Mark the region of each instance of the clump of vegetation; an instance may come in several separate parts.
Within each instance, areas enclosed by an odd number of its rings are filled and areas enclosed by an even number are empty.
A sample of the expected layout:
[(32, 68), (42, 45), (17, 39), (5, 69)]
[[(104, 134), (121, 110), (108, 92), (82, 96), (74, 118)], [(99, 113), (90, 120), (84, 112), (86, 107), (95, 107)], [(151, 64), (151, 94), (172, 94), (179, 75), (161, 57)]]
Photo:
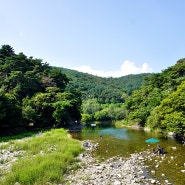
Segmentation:
[(127, 120), (121, 120), (119, 121), (120, 120), (114, 122), (114, 126), (117, 128), (121, 128), (131, 126), (133, 125), (131, 123), (126, 121)]
[(126, 101), (125, 106), (128, 112), (127, 117), (128, 120), (133, 120), (143, 126), (147, 126), (152, 130), (159, 130), (163, 133), (167, 134), (169, 132), (181, 133), (184, 134), (185, 132), (185, 107), (184, 103), (185, 99), (185, 59), (180, 59), (175, 65), (168, 68), (161, 73), (154, 74), (147, 79), (147, 83), (137, 90), (133, 92), (133, 93)]
[(66, 90), (66, 86), (70, 80), (66, 75), (61, 72), (61, 70), (55, 67), (52, 67), (45, 63), (40, 59), (35, 59), (32, 57), (28, 57), (22, 53), (15, 54), (14, 50), (11, 46), (7, 45), (3, 45), (0, 49), (0, 129), (9, 130), (23, 128), (30, 126), (30, 125), (35, 128), (41, 128), (52, 127), (53, 125), (57, 125), (61, 127), (65, 127), (69, 126), (69, 123), (75, 120), (79, 121), (81, 117), (80, 113), (81, 99), (81, 95), (78, 90), (71, 89)]
[(126, 110), (123, 103), (116, 103), (104, 104), (100, 104), (97, 99), (88, 99), (90, 100), (83, 101), (82, 106), (82, 122), (88, 123), (94, 121), (109, 121), (122, 120), (124, 119), (126, 114)]
[(36, 185), (50, 183), (55, 184), (63, 182), (63, 177), (64, 173), (68, 171), (68, 166), (74, 162), (76, 156), (82, 151), (82, 147), (78, 141), (71, 138), (67, 137), (67, 132), (63, 129), (52, 129), (54, 130), (44, 132), (39, 134), (32, 138), (28, 138), (24, 140), (18, 141), (15, 140), (8, 143), (9, 147), (13, 148), (14, 151), (25, 150), (24, 157), (23, 157), (13, 164), (11, 171), (5, 175), (5, 179), (2, 183), (5, 185), (9, 185), (14, 184), (18, 182), (21, 184), (32, 185)]

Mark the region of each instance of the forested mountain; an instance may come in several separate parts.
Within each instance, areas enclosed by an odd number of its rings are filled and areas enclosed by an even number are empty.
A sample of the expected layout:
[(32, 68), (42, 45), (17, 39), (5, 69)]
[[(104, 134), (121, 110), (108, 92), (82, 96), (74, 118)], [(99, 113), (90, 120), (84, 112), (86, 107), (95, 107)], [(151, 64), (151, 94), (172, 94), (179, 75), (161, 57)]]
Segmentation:
[(73, 88), (78, 89), (82, 92), (82, 99), (84, 100), (93, 99), (97, 99), (98, 102), (102, 104), (109, 103), (122, 103), (124, 102), (126, 97), (130, 95), (134, 90), (138, 89), (145, 83), (145, 79), (146, 77), (152, 75), (144, 73), (144, 74), (129, 75), (117, 78), (105, 78), (92, 75), (64, 68), (59, 68), (63, 71), (61, 72), (64, 73), (71, 79), (72, 79), (70, 83), (67, 86), (69, 89), (73, 87)]
[(169, 132), (169, 131), (177, 133), (185, 133), (185, 59), (180, 59), (175, 65), (168, 68), (160, 73), (154, 74), (149, 77), (146, 84), (139, 89), (133, 92), (133, 94), (127, 99), (126, 104), (126, 108), (128, 112), (128, 119), (139, 123), (143, 126), (146, 126), (156, 130), (157, 129), (165, 133)]
[[(113, 103), (112, 104), (124, 102), (126, 97), (131, 94), (132, 91), (139, 88), (143, 83), (145, 77), (150, 74), (131, 75), (119, 78), (103, 78), (62, 68), (52, 67), (40, 59), (29, 57), (22, 53), (16, 54), (11, 46), (7, 45), (3, 45), (0, 49), (0, 127), (22, 127), (32, 125), (35, 127), (43, 127), (55, 125), (68, 126), (70, 122), (80, 121), (83, 114), (89, 112), (90, 107), (86, 108), (87, 106), (92, 105), (95, 112), (93, 113), (91, 108), (91, 120), (117, 119), (124, 118), (121, 104), (114, 106), (111, 105), (110, 110), (107, 109), (107, 104)], [(111, 115), (107, 114), (108, 110)], [(83, 107), (82, 104), (82, 99), (83, 101)]]
[(0, 130), (5, 127), (17, 128), (18, 127), (26, 127), (29, 125), (36, 127), (43, 127), (57, 125), (63, 127), (68, 127), (72, 123), (76, 123), (76, 121), (85, 121), (125, 120), (125, 122), (136, 122), (143, 126), (160, 131), (166, 133), (170, 131), (178, 133), (185, 133), (185, 59), (180, 59), (175, 65), (168, 68), (160, 73), (152, 74), (147, 74), (129, 75), (118, 78), (104, 78), (68, 69), (49, 66), (40, 59), (35, 59), (32, 57), (27, 57), (24, 53), (15, 54), (13, 48), (8, 45), (3, 45), (0, 49)]
[(80, 114), (82, 100), (80, 92), (76, 91), (66, 91), (66, 86), (69, 82), (69, 78), (64, 74), (62, 73), (60, 69), (55, 68), (51, 68), (47, 63), (45, 63), (40, 59), (33, 59), (33, 57), (28, 57), (22, 53), (16, 54), (14, 53), (14, 49), (8, 45), (3, 45), (0, 49), (0, 128), (6, 127), (10, 127), (15, 128), (21, 126), (21, 127), (28, 126), (29, 124), (35, 127), (43, 127), (55, 125), (59, 125), (64, 126), (71, 121), (77, 120), (81, 120), (81, 112)]

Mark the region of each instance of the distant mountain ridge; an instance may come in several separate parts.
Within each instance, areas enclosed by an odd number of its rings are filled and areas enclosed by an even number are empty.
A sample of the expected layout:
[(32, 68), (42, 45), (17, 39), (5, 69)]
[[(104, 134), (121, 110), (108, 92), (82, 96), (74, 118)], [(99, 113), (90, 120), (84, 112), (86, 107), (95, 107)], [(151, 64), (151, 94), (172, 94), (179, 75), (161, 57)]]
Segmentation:
[(68, 88), (74, 88), (80, 90), (82, 93), (82, 98), (84, 99), (97, 98), (100, 103), (119, 103), (124, 102), (123, 94), (131, 95), (133, 91), (139, 89), (145, 82), (145, 78), (150, 76), (151, 74), (152, 73), (134, 74), (133, 74), (116, 78), (110, 77), (109, 78), (92, 75), (87, 73), (79, 72), (78, 71), (60, 67), (62, 68), (58, 68), (61, 69), (62, 73), (66, 74), (69, 79), (70, 77), (71, 81), (72, 82), (68, 84)]

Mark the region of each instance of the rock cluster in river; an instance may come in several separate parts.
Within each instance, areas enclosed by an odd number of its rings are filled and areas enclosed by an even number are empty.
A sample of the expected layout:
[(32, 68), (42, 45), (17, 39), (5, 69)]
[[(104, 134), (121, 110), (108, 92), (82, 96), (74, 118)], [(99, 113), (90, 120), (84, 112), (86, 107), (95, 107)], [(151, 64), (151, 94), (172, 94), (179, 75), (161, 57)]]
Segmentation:
[(94, 149), (99, 145), (97, 144), (93, 145), (93, 144), (89, 142), (88, 146), (85, 146), (86, 150), (85, 153), (81, 154), (79, 158), (80, 158), (81, 162), (81, 167), (77, 171), (73, 171), (65, 176), (65, 183), (63, 184), (78, 185), (128, 185), (156, 184), (160, 184), (160, 182), (154, 179), (151, 179), (147, 170), (144, 164), (146, 153), (141, 152), (141, 153), (132, 154), (129, 158), (125, 158), (118, 156), (111, 158), (100, 163), (94, 158), (92, 156), (90, 151)]

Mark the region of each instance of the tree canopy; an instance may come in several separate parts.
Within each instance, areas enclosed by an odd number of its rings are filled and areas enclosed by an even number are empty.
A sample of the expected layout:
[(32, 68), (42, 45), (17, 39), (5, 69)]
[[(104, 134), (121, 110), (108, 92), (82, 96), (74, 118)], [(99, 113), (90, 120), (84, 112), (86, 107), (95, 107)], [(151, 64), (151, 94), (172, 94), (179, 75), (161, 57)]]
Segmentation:
[(147, 78), (147, 83), (137, 90), (133, 92), (133, 94), (127, 99), (126, 104), (126, 108), (129, 113), (127, 119), (134, 120), (143, 126), (151, 127), (149, 128), (154, 129), (158, 129), (164, 132), (172, 131), (178, 133), (185, 133), (185, 108), (184, 104), (185, 100), (184, 98), (185, 94), (184, 95), (185, 89), (185, 59), (180, 59), (175, 65), (168, 68), (160, 73), (154, 74)]
[(35, 59), (32, 57), (27, 57), (24, 53), (15, 54), (14, 50), (11, 46), (7, 45), (3, 45), (0, 49), (0, 127), (11, 127), (28, 126), (30, 122), (37, 127), (44, 127), (53, 125), (68, 126), (69, 123), (82, 118), (80, 113), (82, 100), (81, 99), (81, 93), (76, 90), (66, 90), (66, 87), (70, 80), (60, 69), (49, 66), (48, 63), (44, 62), (40, 59)]
[(133, 91), (138, 89), (145, 83), (145, 79), (146, 77), (152, 75), (145, 73), (143, 74), (129, 75), (117, 78), (111, 78), (113, 77), (105, 78), (96, 76), (64, 68), (60, 68), (64, 74), (65, 73), (72, 80), (66, 87), (70, 89), (72, 87), (78, 89), (82, 92), (82, 96), (83, 100), (94, 99), (95, 97), (100, 104), (113, 103), (124, 103), (126, 98), (126, 97), (131, 95)]

